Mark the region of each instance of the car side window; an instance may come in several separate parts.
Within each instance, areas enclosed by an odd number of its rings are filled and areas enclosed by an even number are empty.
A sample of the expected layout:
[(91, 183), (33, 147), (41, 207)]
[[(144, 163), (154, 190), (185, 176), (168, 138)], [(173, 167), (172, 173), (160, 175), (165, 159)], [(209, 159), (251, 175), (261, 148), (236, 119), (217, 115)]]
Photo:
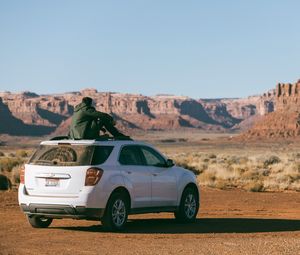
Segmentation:
[(164, 158), (157, 152), (151, 148), (149, 147), (143, 146), (142, 145), (141, 150), (145, 158), (146, 164), (146, 165), (151, 166), (164, 167), (166, 164), (166, 162)]
[(144, 165), (143, 159), (139, 148), (136, 146), (132, 146), (132, 145), (130, 146), (124, 146), (121, 151), (119, 158), (119, 162), (123, 165)]
[(114, 147), (112, 146), (95, 146), (94, 152), (92, 160), (92, 165), (97, 165), (102, 164), (107, 160), (111, 153)]

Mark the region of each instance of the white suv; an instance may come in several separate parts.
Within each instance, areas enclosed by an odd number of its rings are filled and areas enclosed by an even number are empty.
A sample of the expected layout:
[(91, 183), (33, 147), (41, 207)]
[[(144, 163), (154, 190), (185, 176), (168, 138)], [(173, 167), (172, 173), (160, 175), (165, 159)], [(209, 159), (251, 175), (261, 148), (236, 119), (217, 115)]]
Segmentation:
[(200, 196), (195, 175), (190, 171), (174, 165), (173, 161), (165, 157), (149, 144), (135, 141), (99, 140), (51, 140), (42, 142), (39, 147), (21, 172), (21, 182), (18, 195), (20, 207), (28, 217), (29, 223), (34, 227), (48, 227), (53, 219), (68, 218), (96, 220), (101, 220), (104, 227), (109, 230), (121, 230), (126, 223), (128, 214), (163, 212), (174, 212), (176, 219), (182, 222), (194, 222), (199, 208), (199, 200)]

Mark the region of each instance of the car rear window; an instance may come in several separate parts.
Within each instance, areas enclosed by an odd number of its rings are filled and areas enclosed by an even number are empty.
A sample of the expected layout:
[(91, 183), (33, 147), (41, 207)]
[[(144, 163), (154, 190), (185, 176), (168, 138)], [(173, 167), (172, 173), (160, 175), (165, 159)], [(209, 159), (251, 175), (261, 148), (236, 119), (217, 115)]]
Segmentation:
[(61, 145), (41, 145), (36, 151), (31, 158), (28, 163), (34, 165), (60, 166), (71, 166), (92, 165), (96, 165), (104, 163), (108, 158), (113, 149), (113, 146), (79, 145), (68, 145), (65, 144)]

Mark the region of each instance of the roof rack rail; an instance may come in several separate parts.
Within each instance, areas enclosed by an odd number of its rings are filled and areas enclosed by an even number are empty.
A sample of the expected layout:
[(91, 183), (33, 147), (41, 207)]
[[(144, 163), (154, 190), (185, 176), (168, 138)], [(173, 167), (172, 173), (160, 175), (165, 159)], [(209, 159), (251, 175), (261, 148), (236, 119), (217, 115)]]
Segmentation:
[(50, 139), (50, 141), (63, 140), (67, 140), (71, 139), (67, 136), (56, 136), (58, 137), (54, 137)]

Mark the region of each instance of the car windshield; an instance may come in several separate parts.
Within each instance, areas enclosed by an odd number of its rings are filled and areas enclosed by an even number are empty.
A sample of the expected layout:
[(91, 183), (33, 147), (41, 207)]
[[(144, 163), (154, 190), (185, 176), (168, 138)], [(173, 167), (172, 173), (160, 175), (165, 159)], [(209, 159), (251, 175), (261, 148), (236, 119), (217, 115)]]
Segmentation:
[(78, 145), (60, 144), (58, 145), (41, 145), (36, 151), (31, 158), (28, 163), (34, 165), (60, 166), (71, 166), (92, 165), (96, 165), (101, 164), (105, 162), (109, 156), (114, 146), (106, 146), (84, 145)]

